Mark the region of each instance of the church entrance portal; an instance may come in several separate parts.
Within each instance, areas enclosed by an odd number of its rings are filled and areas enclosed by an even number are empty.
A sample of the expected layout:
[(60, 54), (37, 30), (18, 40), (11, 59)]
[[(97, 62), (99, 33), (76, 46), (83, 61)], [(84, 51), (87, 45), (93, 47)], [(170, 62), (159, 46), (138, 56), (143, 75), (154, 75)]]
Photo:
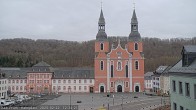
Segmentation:
[(122, 92), (122, 87), (123, 86), (119, 85), (117, 87), (117, 92)]
[(104, 86), (100, 86), (100, 92), (104, 92)]
[(139, 92), (139, 86), (135, 86), (135, 92)]

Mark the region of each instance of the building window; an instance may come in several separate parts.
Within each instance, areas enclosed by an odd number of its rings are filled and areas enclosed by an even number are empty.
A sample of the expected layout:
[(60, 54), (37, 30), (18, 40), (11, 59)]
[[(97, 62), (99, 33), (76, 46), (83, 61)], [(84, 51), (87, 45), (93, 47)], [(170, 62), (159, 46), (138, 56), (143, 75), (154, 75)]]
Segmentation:
[(186, 93), (185, 91), (186, 96), (190, 97), (190, 87), (189, 83), (185, 83), (185, 89)]
[(103, 61), (100, 61), (100, 70), (103, 70), (104, 69), (104, 65)]
[(173, 110), (177, 110), (177, 104), (175, 103), (173, 103)]
[(86, 83), (87, 82), (85, 78), (84, 83)]
[(79, 90), (81, 90), (81, 86), (79, 86)]
[(129, 85), (127, 81), (125, 84), (125, 87), (129, 87)]
[(15, 87), (13, 85), (12, 88), (13, 92), (15, 89)]
[(61, 83), (61, 80), (58, 80), (58, 83)]
[(180, 110), (184, 110), (185, 109), (181, 106), (180, 105)]
[(81, 83), (81, 80), (79, 80), (79, 83)]
[(104, 44), (102, 42), (100, 45), (100, 49), (103, 50), (104, 50)]
[(126, 76), (128, 79), (128, 65), (126, 65), (125, 69), (126, 67)]
[(138, 50), (138, 43), (135, 43), (135, 44), (134, 48), (135, 46), (135, 50)]
[(22, 90), (22, 86), (20, 86), (20, 90)]
[(139, 70), (139, 62), (137, 61), (135, 61), (135, 69), (138, 70)]
[(92, 83), (92, 79), (90, 79), (90, 83)]
[(176, 84), (174, 80), (172, 82), (172, 86), (173, 92), (176, 92)]
[(56, 83), (56, 80), (53, 80), (53, 83)]
[(11, 80), (8, 80), (8, 83), (11, 83)]
[(183, 94), (182, 82), (179, 82), (179, 94)]
[(27, 80), (25, 80), (25, 83), (27, 83)]
[(76, 90), (76, 86), (74, 86), (74, 90)]
[(196, 99), (196, 84), (194, 84), (194, 99)]
[(84, 90), (88, 89), (86, 88), (88, 87), (84, 86)]
[(76, 83), (76, 80), (74, 80), (74, 83)]
[(20, 83), (23, 83), (23, 80), (21, 80)]
[(111, 82), (111, 87), (113, 87), (113, 82)]
[(117, 63), (117, 70), (120, 70), (118, 71), (122, 70), (122, 63), (123, 62), (119, 61)]
[(117, 52), (118, 59), (122, 57), (122, 52)]
[(68, 83), (71, 83), (71, 80), (68, 80)]
[(17, 85), (19, 82), (19, 80), (16, 80)]
[(65, 83), (66, 83), (66, 80), (62, 81)]
[(61, 90), (61, 86), (58, 86), (58, 90)]
[(66, 90), (66, 86), (65, 87), (64, 85), (63, 90)]
[(16, 90), (18, 90), (18, 86), (16, 86)]
[(113, 65), (111, 65), (111, 77), (113, 77), (113, 73), (114, 69), (113, 71)]

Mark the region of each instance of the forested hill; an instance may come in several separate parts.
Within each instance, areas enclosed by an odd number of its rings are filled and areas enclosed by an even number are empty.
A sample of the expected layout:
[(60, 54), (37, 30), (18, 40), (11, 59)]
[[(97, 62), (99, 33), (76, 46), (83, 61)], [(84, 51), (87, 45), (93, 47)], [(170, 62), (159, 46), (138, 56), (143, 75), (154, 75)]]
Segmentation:
[[(3, 67), (29, 67), (35, 64), (43, 59), (43, 60), (51, 65), (51, 66), (56, 67), (93, 67), (94, 65), (94, 44), (95, 40), (88, 41), (84, 42), (78, 42), (58, 40), (34, 40), (28, 39), (19, 38), (15, 39), (4, 39), (0, 40), (0, 66)], [(192, 45), (192, 44), (196, 45), (196, 36), (195, 38), (187, 39), (181, 39), (183, 38), (177, 39), (178, 38), (172, 39), (162, 39), (162, 40), (158, 38), (143, 38), (144, 47), (145, 63), (145, 71), (154, 71), (158, 66), (163, 65), (172, 65), (176, 63), (181, 57), (181, 50), (184, 44), (185, 45)], [(123, 48), (126, 41), (126, 37), (120, 37), (122, 46)], [(116, 43), (118, 38), (114, 37), (109, 37), (109, 41), (112, 42)]]

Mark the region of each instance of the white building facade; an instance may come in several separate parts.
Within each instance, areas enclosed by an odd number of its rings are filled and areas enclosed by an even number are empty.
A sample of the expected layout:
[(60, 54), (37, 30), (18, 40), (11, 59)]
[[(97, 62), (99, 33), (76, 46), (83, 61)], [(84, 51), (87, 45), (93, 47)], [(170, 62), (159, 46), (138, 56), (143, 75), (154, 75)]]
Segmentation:
[(144, 77), (145, 91), (146, 92), (152, 92), (153, 88), (153, 79), (152, 78), (153, 72), (149, 72), (145, 73)]
[(27, 79), (23, 79), (17, 78), (18, 79), (15, 78), (11, 79), (10, 77), (8, 80), (8, 90), (10, 90), (12, 94), (13, 93), (26, 93), (26, 89)]
[(91, 88), (92, 87), (94, 86), (94, 79), (52, 79), (52, 93), (66, 93), (71, 92), (84, 93), (88, 93), (92, 91), (90, 90)]
[(0, 78), (0, 99), (4, 99), (5, 98), (6, 100), (7, 96), (7, 88), (8, 90), (7, 85), (7, 79), (5, 78)]

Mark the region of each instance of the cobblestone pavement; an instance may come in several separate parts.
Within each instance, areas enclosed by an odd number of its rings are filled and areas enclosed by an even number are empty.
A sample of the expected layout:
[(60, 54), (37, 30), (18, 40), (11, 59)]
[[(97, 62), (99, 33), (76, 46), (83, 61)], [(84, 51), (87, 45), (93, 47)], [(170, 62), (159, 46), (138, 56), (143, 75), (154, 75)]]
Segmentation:
[[(94, 94), (90, 93), (82, 94), (75, 94), (71, 93), (73, 94), (64, 94), (61, 96), (52, 100), (48, 100), (48, 101), (42, 104), (43, 105), (70, 105), (70, 101), (71, 103), (71, 105), (78, 105), (79, 110), (95, 110), (99, 108), (104, 106), (107, 110), (108, 106), (110, 110), (140, 110), (145, 109), (150, 106), (156, 106), (157, 108), (158, 104), (160, 107), (161, 101), (163, 104), (163, 101), (169, 99), (167, 98), (162, 98), (158, 96), (150, 96), (144, 95), (141, 93), (115, 93), (110, 95), (112, 96), (108, 97), (107, 98), (107, 94)], [(77, 101), (81, 101), (81, 103), (77, 103)], [(114, 94), (114, 99), (113, 97)]]

